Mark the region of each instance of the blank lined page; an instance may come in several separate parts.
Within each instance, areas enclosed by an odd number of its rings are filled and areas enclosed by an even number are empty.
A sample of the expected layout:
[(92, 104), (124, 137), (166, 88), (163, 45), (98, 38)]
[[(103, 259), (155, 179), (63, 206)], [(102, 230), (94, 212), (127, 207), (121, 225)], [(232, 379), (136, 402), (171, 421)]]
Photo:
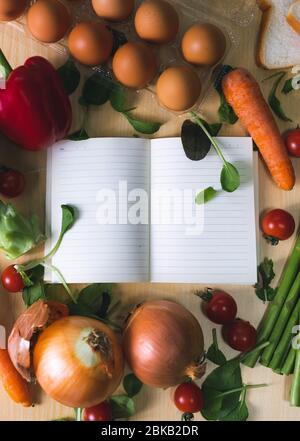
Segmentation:
[[(136, 188), (149, 192), (150, 174), (150, 141), (139, 139), (122, 139), (98, 138), (79, 142), (63, 141), (56, 144), (48, 153), (47, 220), (51, 228), (50, 234), (51, 242), (48, 247), (53, 246), (59, 234), (61, 219), (60, 205), (69, 204), (77, 208), (79, 218), (72, 229), (65, 236), (60, 249), (51, 262), (59, 268), (69, 283), (120, 282), (137, 282), (149, 280), (149, 224), (132, 225), (127, 220), (127, 193)], [(116, 212), (114, 209), (115, 203), (113, 194), (116, 199)], [(106, 217), (112, 220), (105, 224)]]
[(185, 156), (180, 139), (164, 139), (152, 141), (151, 160), (151, 179), (152, 199), (151, 214), (152, 218), (151, 235), (151, 281), (158, 282), (219, 284), (254, 284), (257, 280), (256, 231), (253, 157), (252, 138), (218, 138), (225, 157), (237, 167), (241, 176), (241, 187), (234, 193), (219, 192), (216, 198), (204, 205), (196, 206), (194, 199), (199, 191), (211, 186), (220, 190), (220, 175), (222, 164), (213, 148), (204, 160), (196, 162), (191, 161)]

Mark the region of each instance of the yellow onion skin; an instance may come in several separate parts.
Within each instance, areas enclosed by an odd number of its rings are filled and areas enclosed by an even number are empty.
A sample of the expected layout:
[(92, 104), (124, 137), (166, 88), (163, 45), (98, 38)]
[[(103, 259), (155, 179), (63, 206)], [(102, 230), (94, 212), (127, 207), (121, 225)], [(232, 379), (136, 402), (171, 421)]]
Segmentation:
[[(64, 405), (75, 408), (84, 408), (94, 406), (106, 400), (117, 388), (123, 376), (124, 365), (122, 349), (117, 336), (110, 328), (101, 322), (87, 317), (71, 316), (56, 321), (41, 333), (35, 346), (33, 356), (33, 362), (36, 378), (42, 388), (50, 397)], [(92, 348), (88, 341), (90, 335), (100, 335), (102, 340), (100, 346)]]
[(174, 302), (161, 300), (146, 302), (138, 307), (131, 315), (128, 320), (124, 331), (122, 344), (125, 357), (134, 374), (145, 384), (152, 387), (165, 389), (180, 384), (188, 376), (193, 379), (199, 378), (204, 374), (205, 370), (203, 363), (204, 347), (203, 333), (200, 325), (196, 318), (184, 307)]

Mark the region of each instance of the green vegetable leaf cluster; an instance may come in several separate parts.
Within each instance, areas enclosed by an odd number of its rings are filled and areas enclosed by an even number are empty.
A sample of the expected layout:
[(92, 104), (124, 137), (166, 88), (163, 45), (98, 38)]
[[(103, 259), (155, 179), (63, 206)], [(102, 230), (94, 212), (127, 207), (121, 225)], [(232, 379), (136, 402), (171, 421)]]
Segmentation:
[(273, 261), (267, 258), (265, 258), (263, 262), (259, 265), (258, 270), (258, 282), (255, 286), (255, 291), (258, 298), (264, 302), (268, 302), (273, 301), (277, 293), (277, 288), (275, 289), (270, 286), (272, 281), (275, 277)]
[(70, 315), (76, 315), (85, 316), (97, 319), (97, 320), (106, 318), (109, 307), (111, 303), (113, 284), (104, 284), (96, 283), (88, 286), (81, 291), (75, 303), (74, 301), (68, 304)]
[(221, 122), (233, 125), (239, 120), (233, 109), (229, 104), (226, 99), (223, 91), (222, 84), (223, 77), (234, 69), (228, 65), (224, 65), (220, 70), (215, 81), (215, 88), (218, 93), (220, 97), (220, 106), (218, 110), (218, 114)]
[(68, 95), (70, 95), (75, 92), (77, 88), (79, 85), (81, 76), (79, 71), (76, 65), (72, 59), (69, 59), (65, 64), (58, 68), (57, 72), (61, 79), (65, 90)]
[(38, 218), (34, 215), (29, 219), (26, 218), (15, 209), (13, 205), (3, 203), (5, 202), (0, 201), (0, 250), (4, 251), (8, 259), (15, 259), (23, 255), (37, 246), (41, 242), (45, 240), (45, 237), (40, 230)]

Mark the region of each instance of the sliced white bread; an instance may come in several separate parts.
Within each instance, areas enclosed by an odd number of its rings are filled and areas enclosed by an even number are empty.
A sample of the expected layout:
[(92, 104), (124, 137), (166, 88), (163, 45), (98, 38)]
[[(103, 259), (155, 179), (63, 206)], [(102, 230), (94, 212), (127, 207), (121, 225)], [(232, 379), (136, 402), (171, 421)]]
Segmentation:
[(279, 69), (291, 67), (300, 64), (300, 36), (292, 28), (287, 21), (287, 15), (291, 6), (296, 0), (258, 0), (258, 4), (263, 13), (256, 57), (258, 65), (270, 69)]
[(290, 26), (300, 35), (300, 1), (297, 1), (291, 5), (288, 12), (287, 16), (287, 20)]

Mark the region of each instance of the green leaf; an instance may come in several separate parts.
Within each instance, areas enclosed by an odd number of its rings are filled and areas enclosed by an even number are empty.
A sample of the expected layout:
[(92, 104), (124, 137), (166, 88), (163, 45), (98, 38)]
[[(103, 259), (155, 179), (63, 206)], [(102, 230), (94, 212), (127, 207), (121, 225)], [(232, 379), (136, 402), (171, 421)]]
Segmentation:
[(88, 286), (82, 290), (77, 299), (77, 303), (73, 302), (69, 304), (70, 315), (79, 315), (91, 317), (91, 318), (104, 319), (107, 315), (108, 310), (111, 302), (113, 284), (104, 284), (96, 283)]
[(41, 299), (47, 300), (46, 299), (46, 298), (44, 286), (44, 282), (40, 281), (41, 282), (37, 282), (33, 285), (28, 287), (23, 288), (22, 296), (24, 303), (27, 308), (31, 306), (32, 304)]
[(279, 99), (276, 97), (277, 90), (281, 81), (284, 77), (286, 75), (284, 72), (280, 75), (279, 75), (275, 81), (273, 86), (269, 95), (268, 101), (270, 106), (277, 117), (283, 121), (288, 122), (292, 122), (292, 121), (286, 114)]
[[(203, 130), (199, 125), (195, 123), (190, 120), (185, 120), (182, 126), (181, 133), (181, 138), (184, 151), (187, 158), (193, 161), (197, 161), (202, 160), (206, 157), (209, 152), (211, 148), (211, 141), (206, 135)], [(199, 118), (201, 122), (203, 121)]]
[(227, 361), (224, 365), (217, 368), (209, 374), (203, 384), (203, 387), (214, 389), (219, 391), (224, 392), (234, 389), (241, 388), (243, 385), (241, 373), (240, 362), (239, 358), (235, 358), (235, 359)]
[(10, 259), (15, 259), (23, 255), (37, 246), (42, 241), (44, 241), (45, 237), (40, 230), (38, 218), (34, 215), (29, 219), (25, 218), (24, 216), (17, 212), (13, 205), (3, 203), (5, 202), (0, 201), (0, 249), (6, 253), (6, 257)]
[(200, 120), (210, 134), (211, 136), (216, 137), (220, 131), (222, 127), (222, 123), (216, 123), (210, 124), (206, 121), (203, 119), (199, 117)]
[(284, 93), (286, 95), (295, 90), (293, 87), (293, 78), (289, 78), (291, 79), (286, 80), (282, 89), (282, 93)]
[(150, 135), (155, 133), (158, 132), (162, 124), (157, 122), (150, 122), (137, 119), (133, 117), (127, 112), (122, 112), (128, 121), (137, 132)]
[(118, 112), (122, 113), (126, 111), (125, 108), (125, 97), (124, 88), (121, 87), (121, 86), (118, 86), (114, 87), (110, 95), (110, 101), (112, 108)]
[(212, 187), (209, 187), (199, 193), (198, 194), (196, 197), (195, 201), (197, 205), (202, 205), (207, 203), (216, 197), (216, 196), (218, 192)]
[(135, 413), (135, 404), (132, 398), (129, 397), (125, 395), (115, 395), (117, 396), (112, 396), (110, 399), (110, 403), (112, 407), (112, 412), (114, 420), (115, 419), (126, 419), (134, 415)]
[(143, 383), (132, 373), (127, 375), (126, 375), (123, 381), (123, 386), (125, 391), (130, 398), (132, 398), (138, 394), (141, 390), (143, 386)]
[(107, 26), (110, 31), (112, 32), (113, 36), (113, 44), (112, 55), (114, 55), (118, 49), (120, 47), (128, 42), (128, 40), (125, 34), (122, 32), (110, 27), (111, 26)]
[(69, 135), (68, 135), (67, 139), (74, 141), (80, 141), (84, 140), (89, 139), (89, 136), (85, 129), (84, 130), (83, 128), (79, 130)]
[(222, 84), (223, 78), (234, 69), (229, 65), (222, 66), (217, 74), (214, 86), (220, 97), (220, 106), (218, 110), (218, 114), (221, 122), (233, 125), (239, 120), (233, 109), (228, 103), (226, 99), (223, 91)]
[(240, 184), (240, 176), (238, 171), (235, 167), (235, 166), (228, 162), (225, 162), (222, 169), (221, 173), (221, 177), (220, 179), (223, 191), (230, 192), (230, 193), (235, 191), (239, 188)]
[(272, 288), (270, 285), (274, 278), (275, 278), (274, 267), (273, 261), (271, 259), (265, 258), (263, 262), (259, 265), (258, 270), (258, 282), (255, 286), (255, 291), (258, 298), (265, 302), (273, 301), (277, 293), (277, 289)]
[(243, 392), (242, 390), (241, 399), (235, 408), (230, 411), (226, 416), (221, 419), (221, 421), (247, 421), (249, 416), (248, 408), (246, 403), (246, 399), (247, 389), (245, 386)]
[(57, 71), (62, 81), (65, 90), (68, 95), (70, 95), (75, 92), (75, 91), (79, 85), (80, 81), (80, 73), (75, 64), (73, 60), (69, 59), (65, 64), (60, 67), (59, 67)]
[(60, 234), (63, 235), (69, 230), (71, 229), (75, 221), (75, 214), (74, 209), (72, 206), (66, 205), (62, 205), (61, 207), (62, 211), (62, 215), (61, 232)]
[(88, 78), (83, 86), (82, 95), (79, 102), (83, 105), (93, 105), (97, 106), (105, 104), (110, 98), (111, 93), (115, 86), (114, 82), (110, 76), (106, 72), (100, 71), (96, 71), (93, 75)]
[(215, 364), (219, 366), (223, 366), (227, 361), (225, 356), (221, 350), (219, 348), (217, 338), (216, 329), (213, 329), (212, 333), (213, 335), (213, 342), (211, 346), (209, 348), (206, 354), (206, 359), (207, 359)]

